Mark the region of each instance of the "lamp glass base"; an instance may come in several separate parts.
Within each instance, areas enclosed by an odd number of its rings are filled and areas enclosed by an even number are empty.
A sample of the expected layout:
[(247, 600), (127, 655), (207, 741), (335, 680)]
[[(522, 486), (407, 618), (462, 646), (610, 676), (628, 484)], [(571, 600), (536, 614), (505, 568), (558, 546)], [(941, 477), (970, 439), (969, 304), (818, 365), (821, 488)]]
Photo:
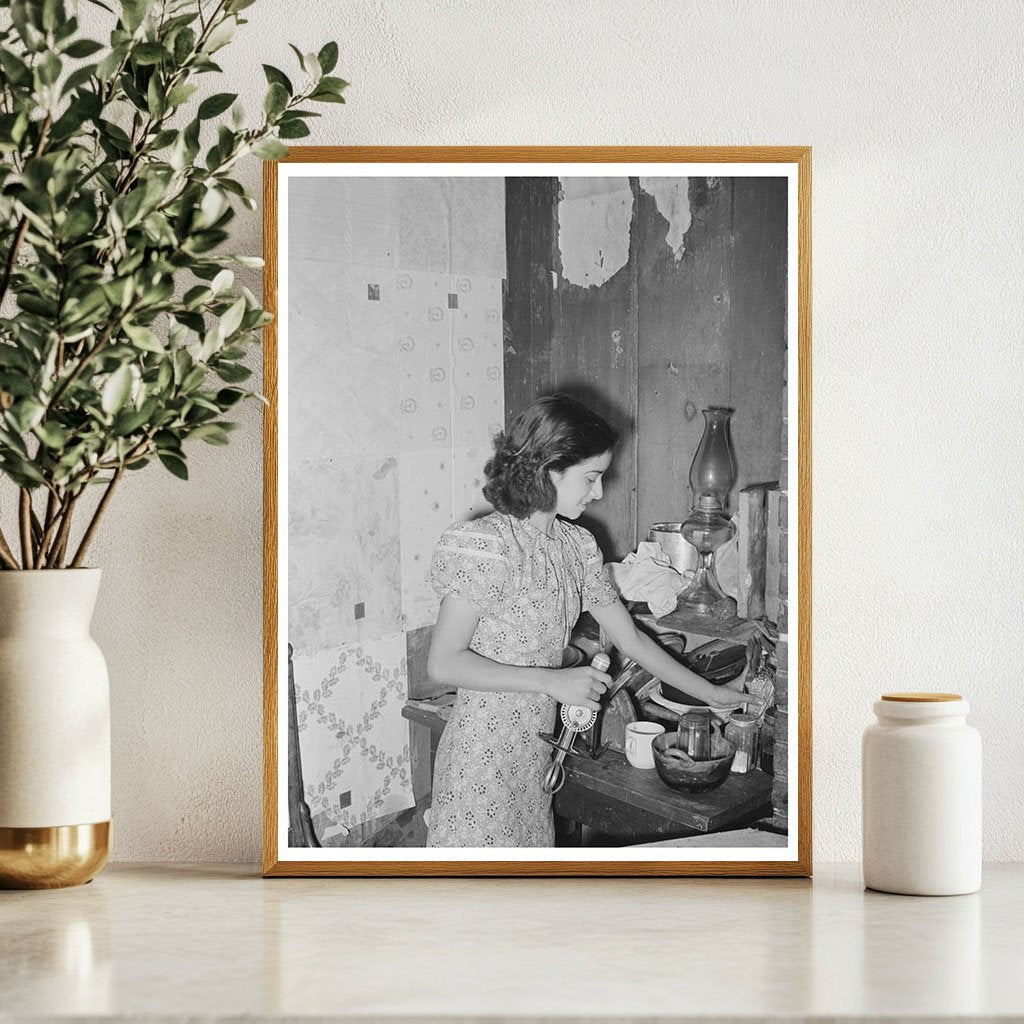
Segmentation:
[(678, 597), (677, 608), (692, 615), (712, 619), (731, 619), (737, 615), (737, 602), (723, 592), (713, 572), (699, 567), (689, 586)]

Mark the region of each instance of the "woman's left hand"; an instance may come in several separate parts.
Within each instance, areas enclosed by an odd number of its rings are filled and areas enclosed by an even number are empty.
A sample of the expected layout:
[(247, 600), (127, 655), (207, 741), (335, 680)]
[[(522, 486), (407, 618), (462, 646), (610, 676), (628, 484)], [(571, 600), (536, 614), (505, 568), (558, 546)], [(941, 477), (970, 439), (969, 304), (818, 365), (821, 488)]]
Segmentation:
[(759, 717), (763, 714), (767, 706), (767, 699), (759, 695), (745, 692), (737, 696), (739, 696), (745, 706), (746, 713)]
[(759, 716), (765, 705), (764, 699), (752, 694), (733, 691), (728, 691), (704, 698), (709, 707), (716, 709), (735, 709), (737, 705), (744, 705), (747, 712)]

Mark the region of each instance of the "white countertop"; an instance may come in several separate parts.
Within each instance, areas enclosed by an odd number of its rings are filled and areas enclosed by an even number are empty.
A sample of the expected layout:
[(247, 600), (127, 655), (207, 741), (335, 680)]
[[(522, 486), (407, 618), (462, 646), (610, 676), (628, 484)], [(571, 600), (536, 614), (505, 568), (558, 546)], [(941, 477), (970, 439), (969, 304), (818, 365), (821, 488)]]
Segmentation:
[(862, 890), (858, 865), (822, 865), (810, 880), (680, 879), (261, 879), (255, 865), (111, 865), (92, 884), (77, 889), (0, 893), (0, 1022), (70, 1015), (147, 1016), (160, 1020), (318, 1016), (376, 1020), (420, 1018), (604, 1019), (783, 1017), (899, 1018), (1024, 1016), (1024, 865), (988, 865), (980, 894), (947, 898), (896, 897)]

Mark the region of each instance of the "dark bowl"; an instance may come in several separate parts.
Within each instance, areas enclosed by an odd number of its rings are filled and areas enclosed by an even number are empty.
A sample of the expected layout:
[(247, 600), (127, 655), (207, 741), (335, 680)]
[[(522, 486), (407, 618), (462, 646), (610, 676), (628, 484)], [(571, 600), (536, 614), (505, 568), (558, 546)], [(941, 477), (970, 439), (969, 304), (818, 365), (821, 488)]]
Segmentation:
[(734, 745), (717, 735), (713, 738), (713, 750), (716, 756), (708, 760), (693, 760), (686, 756), (667, 752), (678, 750), (675, 733), (665, 733), (654, 738), (652, 745), (656, 771), (665, 784), (674, 789), (694, 794), (708, 792), (722, 785), (729, 774), (736, 750)]

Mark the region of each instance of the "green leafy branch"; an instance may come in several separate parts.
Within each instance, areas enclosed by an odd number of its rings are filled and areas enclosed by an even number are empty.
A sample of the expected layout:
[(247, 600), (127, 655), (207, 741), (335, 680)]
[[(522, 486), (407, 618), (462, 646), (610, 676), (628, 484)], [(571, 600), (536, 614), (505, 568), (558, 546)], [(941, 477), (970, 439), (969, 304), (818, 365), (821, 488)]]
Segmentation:
[[(251, 373), (243, 361), (271, 316), (247, 289), (235, 287), (233, 266), (261, 267), (259, 257), (221, 253), (238, 204), (254, 211), (257, 201), (232, 173), (247, 156), (272, 161), (288, 154), (284, 141), (306, 137), (316, 104), (343, 103), (347, 82), (333, 75), (339, 48), (331, 41), (316, 53), (295, 52), (299, 64), (295, 82), (278, 68), (264, 64), (267, 87), (259, 117), (251, 126), (235, 93), (212, 93), (196, 103), (198, 75), (222, 72), (213, 57), (233, 40), (254, 0), (124, 0), (113, 5), (92, 0), (114, 19), (107, 43), (85, 38), (62, 0), (0, 0), (0, 314), (0, 395), (0, 472), (18, 488), (18, 557), (0, 527), (0, 566), (9, 569), (80, 567), (124, 473), (156, 461), (180, 479), (188, 479), (186, 440), (224, 446), (236, 424), (225, 418), (239, 401), (257, 396), (243, 386)], [(104, 488), (77, 545), (71, 542), (72, 518), (89, 486)]]

